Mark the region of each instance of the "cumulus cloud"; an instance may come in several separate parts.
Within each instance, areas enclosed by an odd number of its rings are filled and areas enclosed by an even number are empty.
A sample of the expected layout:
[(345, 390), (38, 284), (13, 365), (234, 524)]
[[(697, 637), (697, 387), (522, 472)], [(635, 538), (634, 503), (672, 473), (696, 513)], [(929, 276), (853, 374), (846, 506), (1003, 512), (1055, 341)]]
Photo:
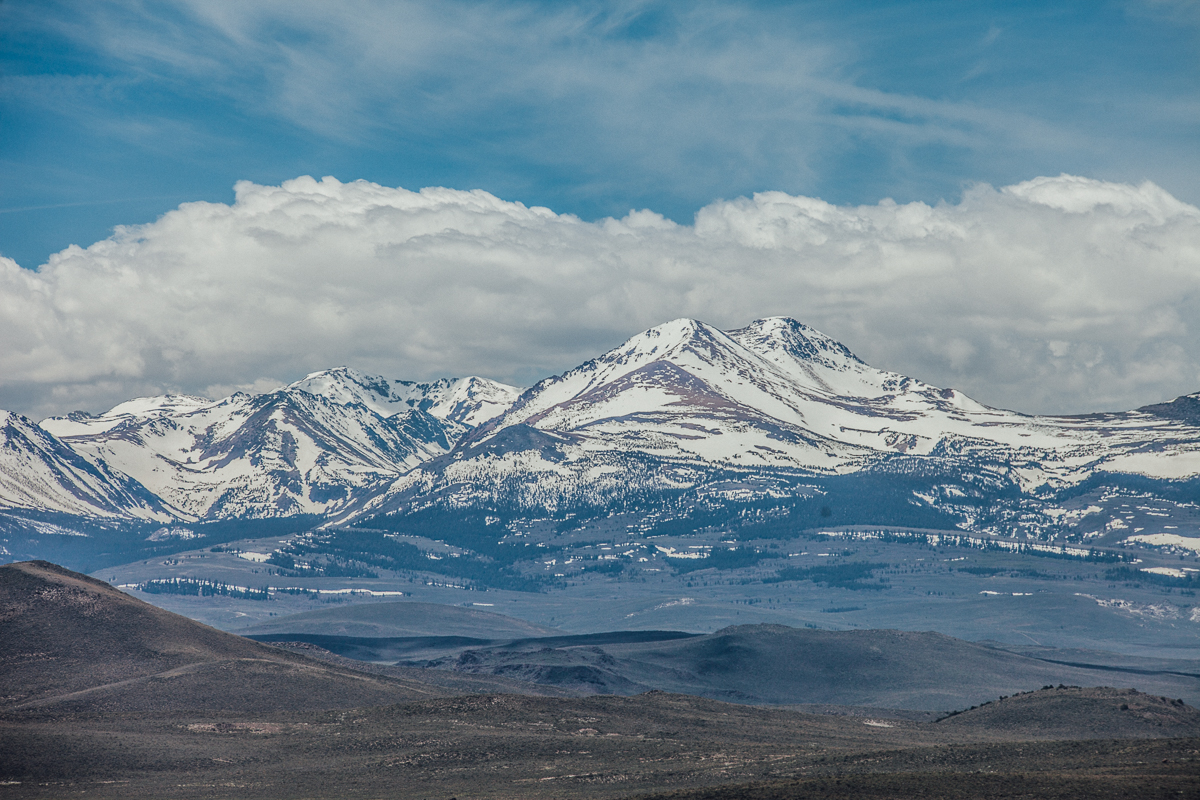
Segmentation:
[(594, 222), (502, 200), (485, 192), (432, 188), (414, 192), (367, 183), (303, 177), (272, 187), (239, 182), (234, 204), (187, 203), (148, 225), (125, 228), (85, 249), (72, 245), (35, 272), (0, 258), (0, 406), (39, 416), (80, 407), (96, 411), (132, 395), (166, 390), (215, 395), (237, 388), (263, 389), (321, 368), (347, 364), (400, 379), (477, 374), (522, 384), (575, 365), (646, 327), (683, 315), (731, 328), (765, 315), (788, 314), (829, 333), (875, 365), (963, 390), (985, 403), (1032, 412), (1074, 412), (1132, 407), (1200, 389), (1200, 211), (1151, 184), (1116, 184), (1063, 175), (1005, 187), (975, 186), (956, 204), (893, 203), (851, 207), (775, 192), (711, 204), (698, 211), (693, 225), (678, 225), (649, 210)]

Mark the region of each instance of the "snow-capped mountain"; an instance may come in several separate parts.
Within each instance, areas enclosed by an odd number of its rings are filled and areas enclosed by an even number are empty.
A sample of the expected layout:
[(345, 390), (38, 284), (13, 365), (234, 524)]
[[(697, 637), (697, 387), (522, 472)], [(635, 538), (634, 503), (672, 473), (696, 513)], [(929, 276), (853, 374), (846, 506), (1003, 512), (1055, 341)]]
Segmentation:
[(635, 486), (648, 489), (695, 485), (715, 470), (770, 471), (832, 475), (856, 472), (898, 457), (979, 464), (1022, 489), (1078, 483), (1098, 470), (1137, 473), (1163, 479), (1200, 475), (1200, 431), (1192, 421), (1153, 410), (1080, 417), (1033, 417), (986, 407), (957, 392), (870, 367), (829, 337), (788, 318), (769, 318), (727, 333), (693, 320), (681, 319), (652, 328), (592, 361), (535, 385), (505, 413), (465, 438), (451, 458), (438, 459), (399, 479), (379, 508), (392, 508), (402, 499), (454, 487), (476, 486), (483, 496), (518, 498), (518, 502), (565, 502), (576, 496), (619, 494)]
[(57, 437), (92, 435), (103, 433), (121, 424), (145, 419), (186, 413), (211, 404), (211, 400), (202, 397), (183, 395), (164, 395), (137, 398), (121, 403), (103, 414), (95, 415), (80, 411), (73, 412), (65, 416), (48, 418), (39, 423), (39, 427)]
[(0, 508), (23, 509), (112, 518), (171, 519), (156, 497), (126, 475), (111, 469), (101, 461), (87, 458), (22, 416), (0, 410)]
[(420, 383), (380, 378), (343, 367), (315, 373), (271, 393), (218, 400), (180, 396), (135, 399), (97, 416), (80, 413), (44, 420), (38, 428), (9, 414), (0, 478), (0, 506), (132, 517), (168, 514), (183, 520), (316, 514), (337, 521), (442, 499), (461, 505), (500, 501), (537, 509), (700, 487), (738, 475), (828, 478), (891, 468), (980, 475), (1023, 495), (1071, 486), (1105, 471), (1172, 480), (1200, 476), (1200, 394), (1126, 413), (1040, 418), (986, 407), (957, 392), (868, 366), (838, 342), (789, 318), (768, 318), (730, 332), (684, 318), (644, 331), (609, 352), (525, 391), (476, 377)]
[[(468, 378), (424, 384), (386, 380), (343, 367), (316, 373), (277, 391), (255, 396), (240, 393), (219, 401), (187, 396), (144, 397), (123, 403), (101, 415), (75, 414), (43, 420), (40, 433), (56, 435), (62, 448), (146, 488), (179, 519), (286, 516), (311, 513), (336, 518), (386, 488), (397, 477), (421, 463), (449, 451), (475, 420), (487, 419), (509, 406), (519, 390), (486, 379)], [(90, 513), (84, 504), (75, 513)]]

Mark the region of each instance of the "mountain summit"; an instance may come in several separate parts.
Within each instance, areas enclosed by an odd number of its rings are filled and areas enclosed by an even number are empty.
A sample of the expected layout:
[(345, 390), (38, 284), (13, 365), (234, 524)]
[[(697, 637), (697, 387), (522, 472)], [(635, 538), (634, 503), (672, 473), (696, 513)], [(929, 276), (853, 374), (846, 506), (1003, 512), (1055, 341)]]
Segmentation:
[(345, 366), (311, 374), (287, 388), (315, 394), (344, 405), (358, 401), (381, 416), (386, 417), (411, 409), (417, 409), (444, 421), (467, 427), (475, 427), (502, 413), (515, 401), (521, 389), (477, 376), (421, 383), (370, 376)]
[[(55, 447), (96, 471), (106, 469), (126, 482), (125, 494), (144, 495), (141, 503), (123, 497), (122, 509), (128, 516), (162, 519), (260, 518), (304, 514), (335, 516), (349, 514), (368, 498), (384, 491), (396, 478), (432, 458), (447, 453), (471, 426), (506, 408), (518, 394), (517, 388), (476, 377), (422, 384), (388, 380), (343, 367), (316, 373), (275, 391), (253, 396), (241, 392), (219, 401), (190, 397), (166, 396), (131, 400), (97, 417), (80, 413), (44, 420), (36, 431), (46, 441), (42, 449)], [(90, 513), (87, 503), (32, 502), (13, 491), (11, 506)]]

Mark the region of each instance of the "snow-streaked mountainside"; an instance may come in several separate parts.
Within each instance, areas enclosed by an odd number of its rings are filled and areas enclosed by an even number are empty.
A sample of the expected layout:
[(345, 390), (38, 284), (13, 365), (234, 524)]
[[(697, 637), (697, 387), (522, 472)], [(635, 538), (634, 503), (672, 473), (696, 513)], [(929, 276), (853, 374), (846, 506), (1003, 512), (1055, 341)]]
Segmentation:
[(19, 415), (0, 410), (0, 507), (23, 508), (109, 518), (123, 517), (168, 520), (170, 516), (154, 496), (126, 475), (112, 469), (104, 463), (87, 457)]
[(451, 449), (458, 428), (412, 408), (384, 419), (360, 404), (338, 404), (316, 394), (282, 390), (257, 396), (241, 394), (177, 415), (156, 415), (126, 422), (101, 433), (63, 439), (74, 449), (130, 475), (155, 494), (181, 518), (254, 517), (301, 514), (337, 515), (422, 462)]
[(1171, 480), (1200, 476), (1200, 395), (1126, 413), (1039, 418), (986, 407), (957, 392), (868, 366), (838, 342), (790, 318), (768, 318), (727, 333), (695, 320), (676, 320), (640, 333), (606, 354), (524, 391), (478, 377), (417, 383), (370, 376), (345, 367), (312, 374), (289, 386), (257, 397), (238, 393), (220, 401), (174, 396), (130, 400), (99, 416), (79, 413), (42, 421), (40, 430), (12, 414), (10, 427), (35, 434), (7, 434), (0, 502), (3, 506), (138, 517), (167, 513), (184, 520), (319, 514), (334, 522), (441, 500), (459, 505), (500, 502), (544, 510), (666, 490), (693, 489), (737, 475), (830, 477), (913, 465), (942, 473), (983, 473), (1021, 493), (1053, 491), (1107, 471)]
[(183, 395), (163, 395), (159, 396), (137, 398), (121, 403), (103, 414), (94, 415), (78, 411), (62, 417), (49, 418), (38, 424), (42, 429), (58, 437), (81, 435), (92, 435), (104, 432), (125, 422), (147, 418), (185, 413), (212, 404), (211, 400), (202, 397)]

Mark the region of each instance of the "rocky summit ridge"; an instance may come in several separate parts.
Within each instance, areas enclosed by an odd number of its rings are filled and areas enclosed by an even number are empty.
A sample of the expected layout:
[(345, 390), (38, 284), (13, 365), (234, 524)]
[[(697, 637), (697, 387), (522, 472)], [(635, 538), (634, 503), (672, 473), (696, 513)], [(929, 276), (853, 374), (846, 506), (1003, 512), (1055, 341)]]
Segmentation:
[[(523, 391), (479, 376), (422, 383), (381, 378), (344, 367), (314, 373), (273, 392), (214, 400), (183, 396), (137, 398), (96, 416), (80, 412), (38, 423), (4, 411), (0, 431), (0, 508), (122, 520), (196, 521), (316, 515), (330, 521), (345, 521), (436, 502), (560, 510), (582, 502), (593, 506), (666, 492), (690, 491), (738, 480), (786, 494), (806, 479), (893, 473), (934, 475), (927, 490), (913, 493), (915, 504), (970, 490), (1036, 497), (1112, 474), (1173, 483), (1200, 477), (1200, 394), (1123, 413), (1043, 417), (989, 408), (956, 391), (874, 368), (829, 337), (795, 320), (773, 316), (727, 332), (691, 319), (673, 320), (639, 334), (601, 356)], [(969, 489), (946, 487), (946, 475)]]

